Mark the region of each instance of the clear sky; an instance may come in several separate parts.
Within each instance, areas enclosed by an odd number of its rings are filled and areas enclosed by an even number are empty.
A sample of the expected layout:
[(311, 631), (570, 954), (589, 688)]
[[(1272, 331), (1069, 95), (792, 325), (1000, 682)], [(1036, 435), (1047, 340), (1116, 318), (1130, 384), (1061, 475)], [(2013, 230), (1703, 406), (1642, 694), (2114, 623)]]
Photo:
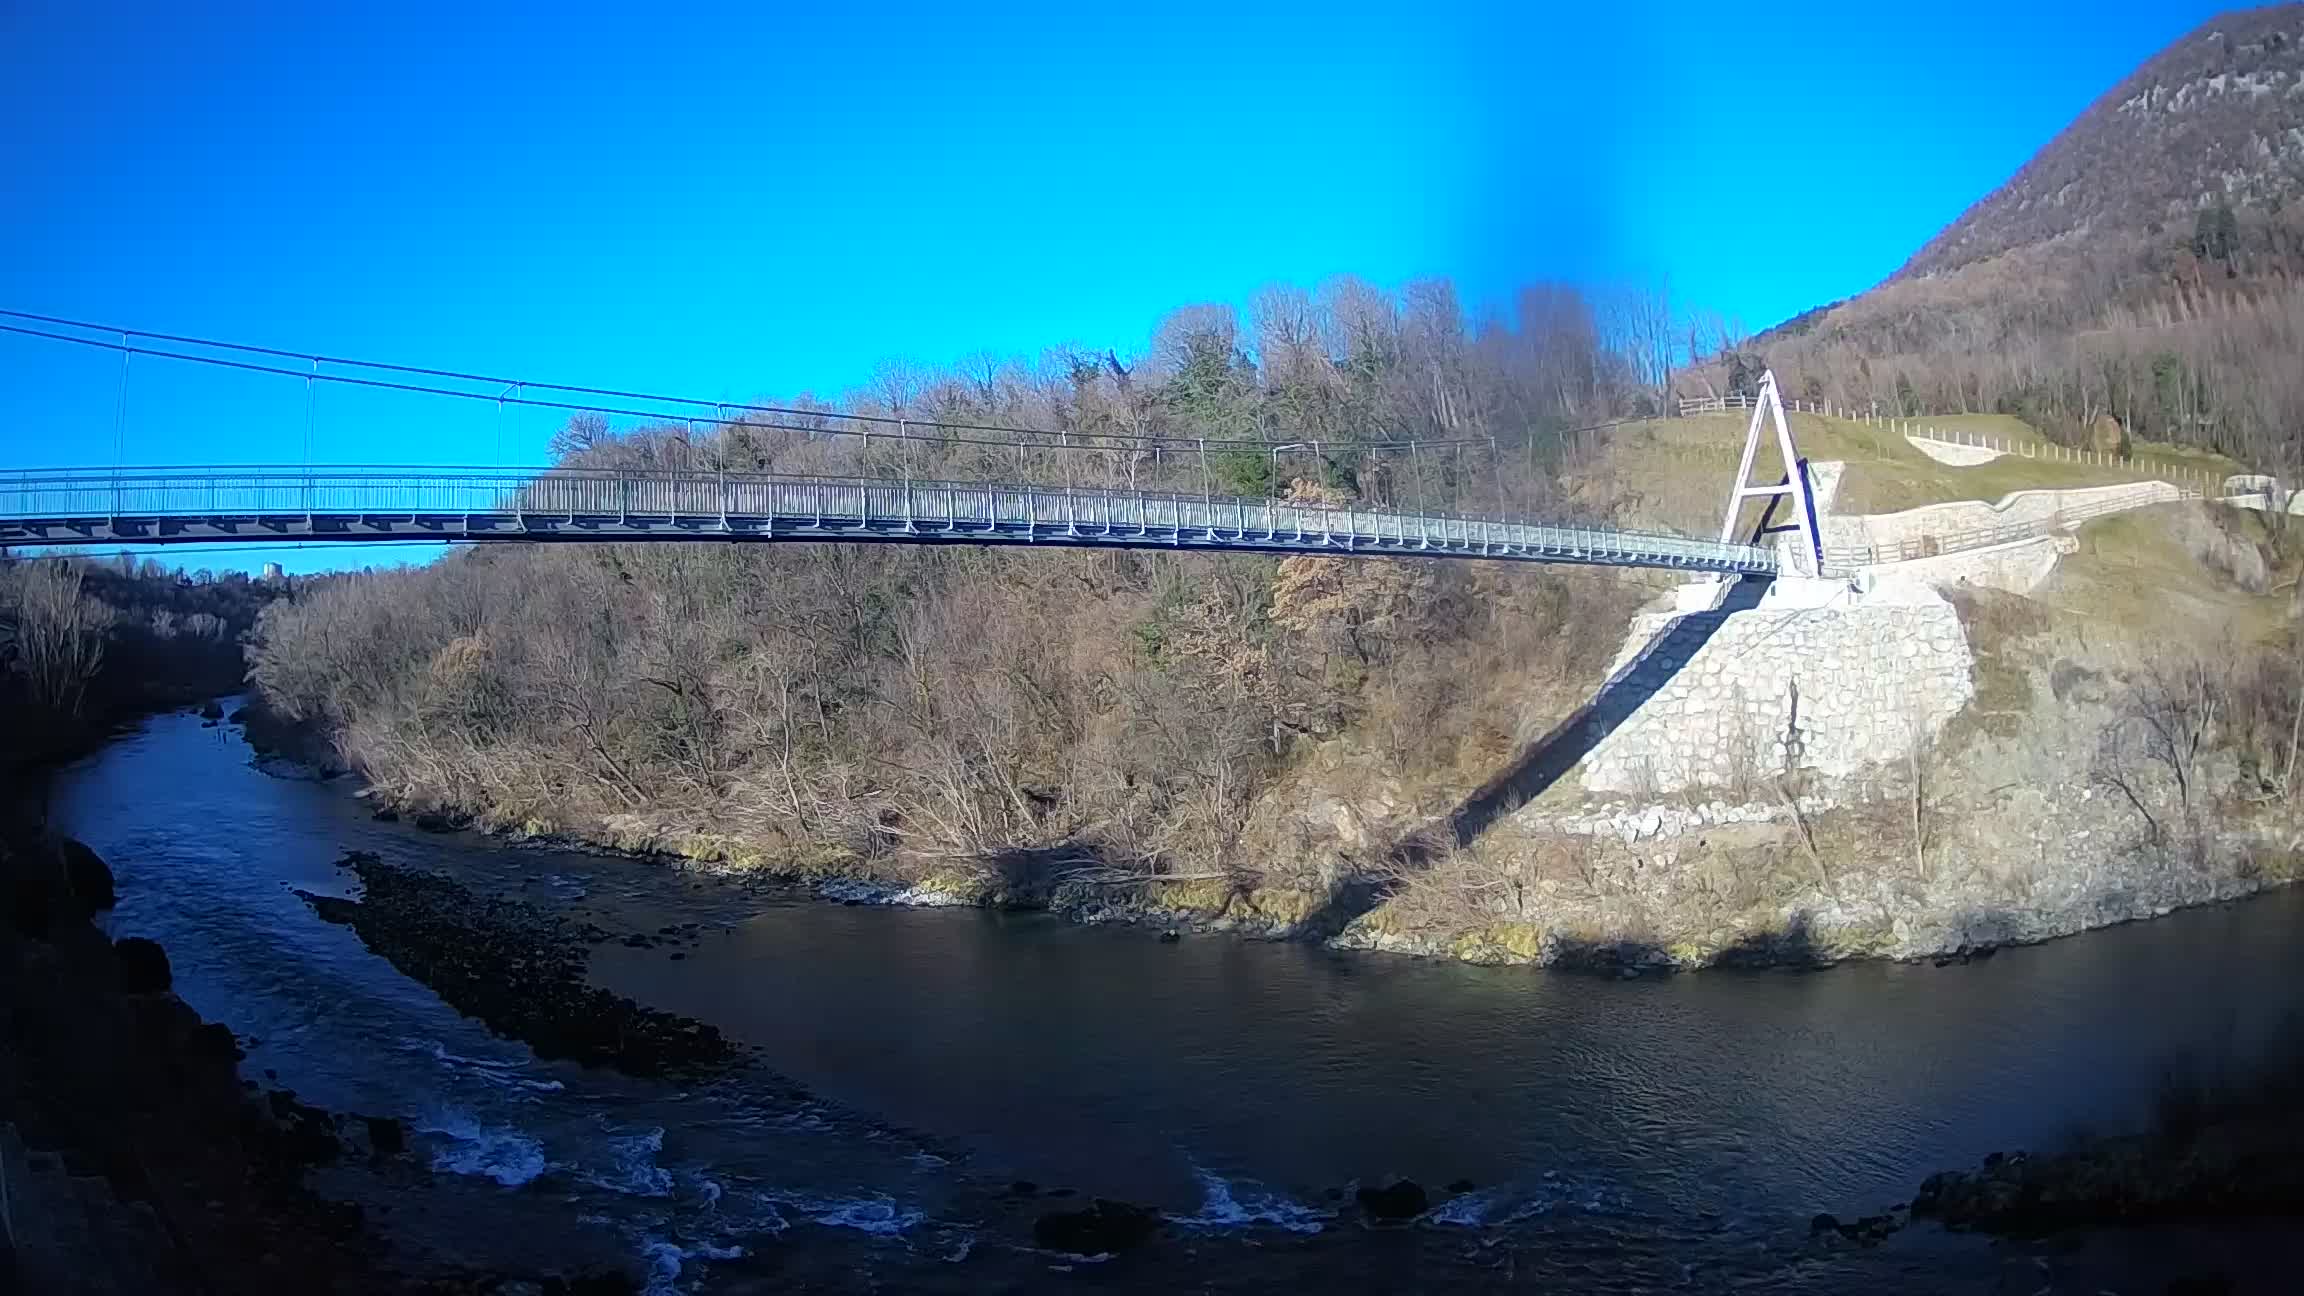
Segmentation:
[[(1474, 304), (1502, 305), (1521, 281), (1669, 276), (1676, 295), (1760, 326), (1873, 284), (2142, 60), (2217, 11), (2210, 3), (1940, 3), (1901, 17), (1836, 2), (1734, 8), (1672, 0), (1620, 5), (1207, 3), (900, 7), (464, 4), (333, 5), (0, 0), (0, 307), (409, 363), (737, 399), (845, 390), (894, 355), (942, 364), (975, 350), (1030, 354), (1062, 341), (1136, 349), (1166, 309), (1349, 271), (1383, 284), (1447, 274)], [(297, 462), (303, 455), (302, 393), (292, 385), (216, 380), (177, 387), (155, 371), (130, 388), (127, 462)], [(0, 337), (0, 468), (112, 462), (117, 360)], [(321, 409), (321, 461), (492, 462), (491, 422), (420, 418), (396, 427)], [(515, 426), (508, 459), (536, 461), (547, 426)]]

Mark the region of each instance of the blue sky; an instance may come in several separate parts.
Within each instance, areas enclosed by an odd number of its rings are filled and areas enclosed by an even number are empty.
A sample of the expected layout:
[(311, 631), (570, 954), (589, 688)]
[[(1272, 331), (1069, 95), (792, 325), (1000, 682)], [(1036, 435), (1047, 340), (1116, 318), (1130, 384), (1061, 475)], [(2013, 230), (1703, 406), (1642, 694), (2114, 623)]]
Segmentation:
[[(1135, 349), (1166, 309), (1347, 271), (1387, 285), (1447, 274), (1471, 302), (1501, 304), (1528, 279), (1669, 277), (1678, 296), (1760, 326), (1876, 282), (2139, 62), (2216, 11), (2211, 4), (1944, 4), (1896, 18), (1834, 3), (1737, 10), (1676, 1), (1560, 10), (1501, 4), (1077, 6), (766, 7), (463, 5), (117, 4), (96, 0), (8, 0), (0, 5), (0, 307), (410, 363), (738, 399), (848, 389), (889, 356), (944, 363), (970, 352), (1032, 353), (1062, 341)], [(155, 370), (132, 385), (124, 456), (131, 462), (295, 461), (303, 455), (302, 391), (276, 382), (165, 379)], [(116, 361), (0, 337), (0, 467), (111, 462)], [(321, 460), (491, 462), (490, 419), (381, 418), (321, 409)], [(506, 457), (533, 462), (548, 428), (516, 426)], [(305, 567), (344, 559), (315, 550), (290, 558)]]

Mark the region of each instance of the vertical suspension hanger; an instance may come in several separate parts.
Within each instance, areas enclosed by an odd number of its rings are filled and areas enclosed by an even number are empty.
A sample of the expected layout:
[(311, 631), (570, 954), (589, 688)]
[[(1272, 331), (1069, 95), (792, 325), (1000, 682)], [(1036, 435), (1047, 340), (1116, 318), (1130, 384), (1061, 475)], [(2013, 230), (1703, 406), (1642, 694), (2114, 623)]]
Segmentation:
[(504, 418), (506, 397), (518, 394), (520, 383), (507, 384), (496, 398), (496, 466), (500, 471), (508, 467), (505, 452)]
[(113, 498), (113, 511), (116, 518), (123, 510), (120, 476), (124, 460), (125, 422), (130, 365), (133, 352), (128, 333), (123, 331), (121, 335), (121, 352), (122, 358), (116, 402)]

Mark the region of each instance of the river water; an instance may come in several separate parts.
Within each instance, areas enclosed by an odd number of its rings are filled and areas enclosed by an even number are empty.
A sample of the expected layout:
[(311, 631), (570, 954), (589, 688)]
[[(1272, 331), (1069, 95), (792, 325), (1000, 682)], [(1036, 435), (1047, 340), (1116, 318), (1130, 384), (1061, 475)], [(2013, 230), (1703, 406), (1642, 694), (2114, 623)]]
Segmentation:
[[(2304, 1001), (2304, 895), (2286, 894), (2074, 938), (1962, 966), (1854, 965), (1821, 972), (1717, 972), (1635, 980), (1424, 962), (1214, 936), (1161, 944), (1148, 931), (1075, 927), (1043, 915), (857, 907), (700, 879), (657, 864), (374, 823), (348, 787), (267, 775), (234, 729), (160, 715), (62, 774), (52, 818), (114, 863), (123, 897), (111, 928), (163, 942), (186, 1000), (251, 1041), (245, 1065), (329, 1109), (409, 1117), (419, 1160), (377, 1213), (408, 1255), (469, 1262), (504, 1252), (644, 1270), (656, 1292), (754, 1292), (804, 1285), (910, 1289), (1531, 1287), (1635, 1291), (2036, 1290), (2048, 1259), (1917, 1225), (1874, 1250), (1808, 1236), (1811, 1214), (1864, 1215), (1907, 1200), (1924, 1175), (2005, 1149), (2050, 1147), (2074, 1131), (2134, 1128), (2167, 1058), (2243, 1046)], [(711, 1022), (814, 1097), (797, 1102), (767, 1078), (684, 1086), (546, 1062), (459, 1014), (293, 893), (357, 894), (334, 862), (348, 849), (451, 874), (480, 890), (516, 894), (621, 933), (700, 923), (696, 944), (593, 950), (593, 981), (647, 1005)], [(1014, 1180), (1161, 1206), (1174, 1222), (1152, 1252), (1099, 1264), (1030, 1250), (1029, 1219), (1060, 1202), (1010, 1192)], [(1351, 1186), (1394, 1177), (1472, 1185), (1411, 1228), (1369, 1228), (1349, 1206)]]

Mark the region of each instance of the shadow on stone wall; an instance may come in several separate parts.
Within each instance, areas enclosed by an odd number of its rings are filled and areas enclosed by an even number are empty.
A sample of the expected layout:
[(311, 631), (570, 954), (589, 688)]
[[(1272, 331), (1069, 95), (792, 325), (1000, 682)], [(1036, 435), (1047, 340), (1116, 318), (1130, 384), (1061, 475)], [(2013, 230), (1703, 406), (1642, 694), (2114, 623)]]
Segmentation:
[(1353, 876), (1333, 887), (1325, 901), (1298, 926), (1299, 933), (1314, 939), (1328, 939), (1386, 900), (1409, 874), (1419, 871), (1450, 846), (1468, 846), (1497, 819), (1519, 808), (1561, 777), (1675, 677), (1678, 672), (1715, 633), (1728, 615), (1756, 607), (1771, 583), (1768, 577), (1745, 577), (1731, 586), (1717, 609), (1680, 617), (1670, 628), (1609, 678), (1591, 700), (1526, 749), (1511, 765), (1464, 800), (1442, 820), (1407, 834), (1391, 848), (1392, 869), (1377, 876)]
[(1470, 795), (1447, 819), (1451, 834), (1457, 846), (1467, 846), (1499, 819), (1515, 811), (1556, 782), (1667, 685), (1718, 630), (1728, 615), (1756, 607), (1771, 583), (1766, 577), (1745, 577), (1731, 586), (1716, 610), (1685, 615), (1607, 680), (1593, 698), (1529, 747), (1508, 768)]

